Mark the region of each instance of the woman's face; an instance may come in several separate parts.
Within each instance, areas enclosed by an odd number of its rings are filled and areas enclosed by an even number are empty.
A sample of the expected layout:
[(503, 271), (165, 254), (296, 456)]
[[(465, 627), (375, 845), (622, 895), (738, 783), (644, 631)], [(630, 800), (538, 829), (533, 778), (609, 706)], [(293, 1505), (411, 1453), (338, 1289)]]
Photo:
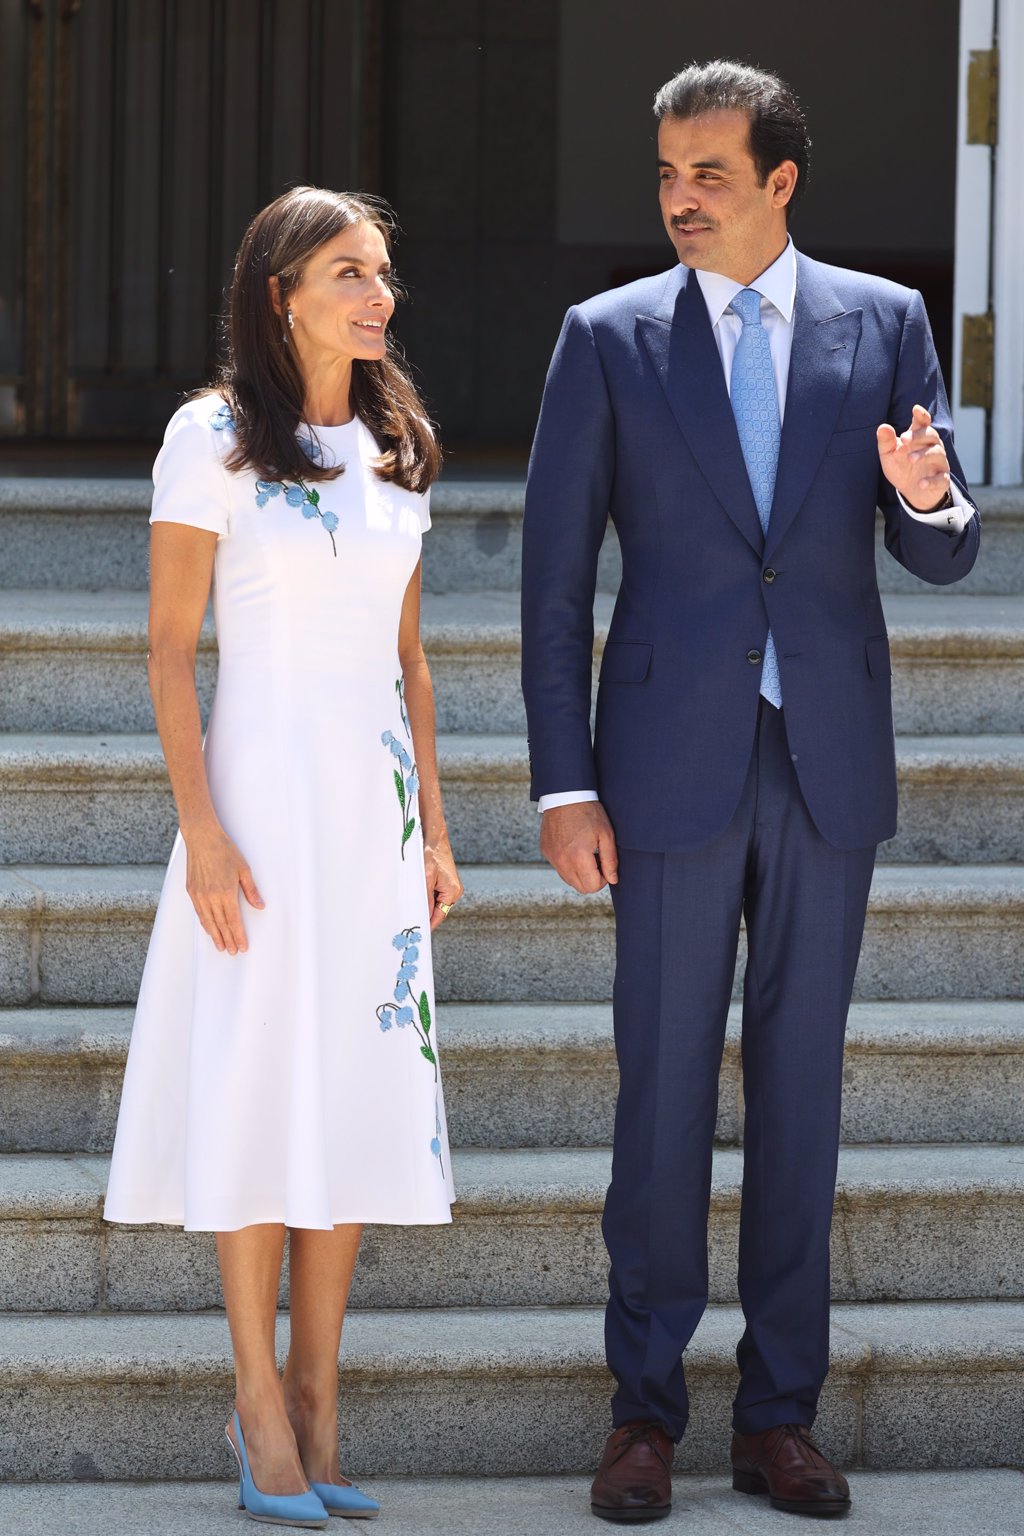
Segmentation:
[(386, 354), (385, 331), (396, 304), (387, 280), (391, 267), (384, 239), (376, 225), (360, 220), (326, 242), (310, 256), (297, 285), (285, 301), (295, 323), (287, 331), (305, 365), (347, 359), (378, 360)]

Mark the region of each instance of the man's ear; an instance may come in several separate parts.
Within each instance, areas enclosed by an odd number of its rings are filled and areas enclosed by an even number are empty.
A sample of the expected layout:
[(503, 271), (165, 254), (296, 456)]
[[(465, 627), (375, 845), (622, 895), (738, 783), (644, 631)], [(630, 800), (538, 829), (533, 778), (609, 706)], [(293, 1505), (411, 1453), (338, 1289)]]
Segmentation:
[(784, 207), (790, 203), (795, 192), (799, 173), (796, 164), (792, 161), (786, 160), (776, 167), (770, 176), (773, 198), (773, 205), (777, 207)]

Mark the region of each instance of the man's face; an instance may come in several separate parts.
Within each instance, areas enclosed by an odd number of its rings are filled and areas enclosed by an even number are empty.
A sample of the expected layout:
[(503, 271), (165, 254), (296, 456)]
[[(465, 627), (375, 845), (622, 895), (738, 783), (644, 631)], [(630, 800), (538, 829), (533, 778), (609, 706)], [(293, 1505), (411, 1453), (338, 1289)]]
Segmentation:
[(769, 175), (765, 186), (759, 186), (757, 172), (749, 148), (749, 119), (743, 111), (715, 110), (695, 118), (665, 118), (658, 129), (659, 194), (662, 218), (681, 262), (688, 267), (716, 272), (748, 284), (780, 254), (786, 242), (785, 206), (791, 198), (796, 179), (796, 166), (788, 160)]

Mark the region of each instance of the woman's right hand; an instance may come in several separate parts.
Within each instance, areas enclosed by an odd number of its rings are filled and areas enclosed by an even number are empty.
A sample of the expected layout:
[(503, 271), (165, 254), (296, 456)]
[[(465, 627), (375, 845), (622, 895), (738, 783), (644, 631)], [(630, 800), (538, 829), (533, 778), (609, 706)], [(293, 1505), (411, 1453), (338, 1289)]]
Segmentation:
[(219, 951), (233, 955), (246, 952), (248, 946), (238, 894), (240, 887), (249, 905), (262, 910), (265, 904), (255, 884), (250, 868), (235, 845), (220, 827), (214, 830), (194, 833), (185, 837), (187, 856), (187, 872), (186, 887), (202, 926)]

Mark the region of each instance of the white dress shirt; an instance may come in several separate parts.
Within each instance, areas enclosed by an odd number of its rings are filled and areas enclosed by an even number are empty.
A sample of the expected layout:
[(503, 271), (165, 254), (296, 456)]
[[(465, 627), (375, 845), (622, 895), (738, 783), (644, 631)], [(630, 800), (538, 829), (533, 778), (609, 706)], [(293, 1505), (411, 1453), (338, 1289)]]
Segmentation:
[[(784, 420), (793, 331), (792, 323), (796, 297), (797, 265), (795, 248), (791, 238), (777, 260), (749, 285), (761, 294), (761, 322), (768, 335), (779, 405), (780, 420)], [(731, 390), (731, 376), (734, 354), (742, 329), (742, 320), (731, 308), (732, 299), (745, 285), (720, 274), (694, 269), (693, 274), (698, 283), (705, 301), (723, 368), (727, 390)], [(951, 482), (950, 491), (954, 505), (934, 512), (921, 512), (911, 507), (900, 494), (899, 501), (908, 514), (920, 521), (939, 525), (956, 536), (976, 510), (963, 497), (956, 485)], [(541, 795), (538, 804), (539, 812), (566, 804), (598, 800), (596, 791), (567, 791)]]

